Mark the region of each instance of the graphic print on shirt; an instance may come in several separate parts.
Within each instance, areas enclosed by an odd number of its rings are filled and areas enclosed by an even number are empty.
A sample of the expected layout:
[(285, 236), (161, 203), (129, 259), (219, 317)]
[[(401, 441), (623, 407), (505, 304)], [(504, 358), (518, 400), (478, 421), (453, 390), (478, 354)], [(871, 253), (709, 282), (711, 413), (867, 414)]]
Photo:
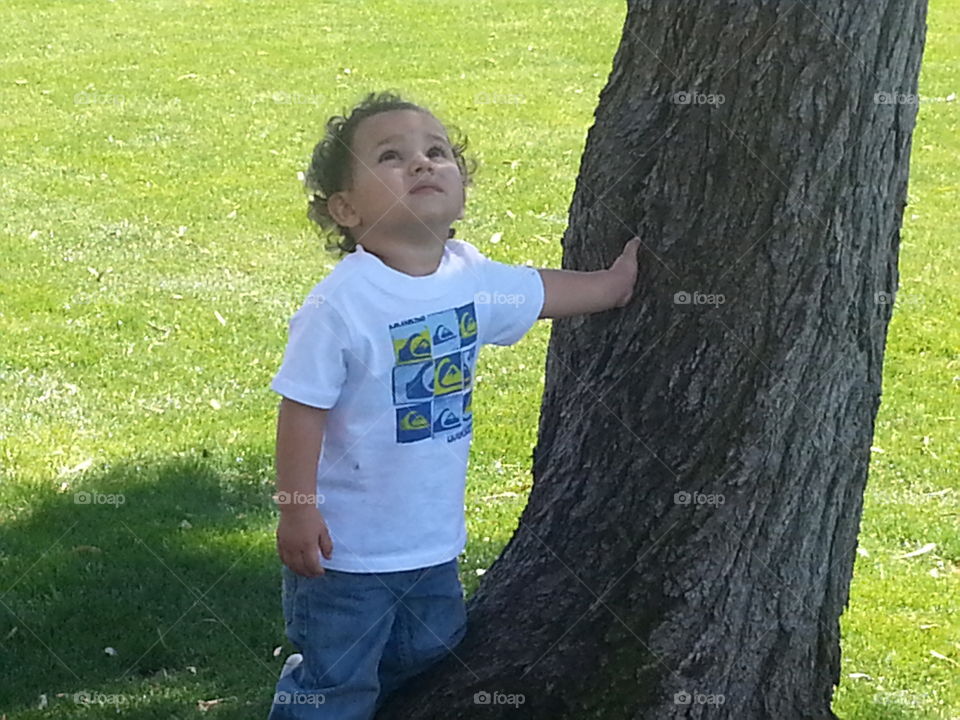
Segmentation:
[(413, 317), (389, 325), (394, 351), (394, 367), (392, 373), (393, 402), (395, 407), (397, 443), (411, 443), (444, 436), (451, 442), (467, 435), (472, 427), (471, 396), (477, 346), (477, 323), (473, 302), (465, 305), (430, 314)]

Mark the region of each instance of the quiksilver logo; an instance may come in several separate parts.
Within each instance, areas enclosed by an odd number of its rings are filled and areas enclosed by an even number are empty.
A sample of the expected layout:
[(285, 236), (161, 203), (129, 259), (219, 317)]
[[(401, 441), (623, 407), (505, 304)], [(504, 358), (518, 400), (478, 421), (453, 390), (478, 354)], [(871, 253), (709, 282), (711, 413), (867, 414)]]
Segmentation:
[(395, 323), (389, 324), (389, 329), (392, 329), (416, 323), (421, 323), (425, 322), (426, 318), (425, 316), (419, 316)]

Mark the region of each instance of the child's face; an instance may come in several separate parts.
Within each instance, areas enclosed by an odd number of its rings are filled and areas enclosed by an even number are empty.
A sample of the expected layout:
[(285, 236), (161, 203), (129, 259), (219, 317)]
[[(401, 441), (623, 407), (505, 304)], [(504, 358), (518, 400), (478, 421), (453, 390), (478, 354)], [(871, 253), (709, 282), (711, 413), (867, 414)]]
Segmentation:
[[(413, 110), (392, 110), (366, 118), (357, 127), (351, 148), (352, 182), (350, 187), (331, 197), (330, 210), (340, 224), (351, 228), (354, 238), (361, 242), (367, 237), (371, 239), (390, 236), (423, 237), (437, 236), (445, 241), (451, 222), (463, 216), (465, 197), (464, 184), (444, 128), (431, 114)], [(414, 188), (427, 183), (438, 189), (412, 192)]]

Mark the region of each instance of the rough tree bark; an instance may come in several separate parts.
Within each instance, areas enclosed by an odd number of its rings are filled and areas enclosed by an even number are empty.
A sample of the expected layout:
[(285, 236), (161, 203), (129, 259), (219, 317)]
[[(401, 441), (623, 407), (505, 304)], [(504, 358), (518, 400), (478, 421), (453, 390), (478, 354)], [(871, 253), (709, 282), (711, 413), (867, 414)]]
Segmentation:
[[(492, 717), (541, 719), (832, 718), (831, 698), (840, 673), (839, 617), (847, 602), (881, 379), (884, 344), (898, 278), (899, 232), (906, 194), (917, 81), (925, 34), (926, 0), (682, 3), (630, 0), (622, 41), (588, 136), (565, 235), (563, 268), (592, 270), (609, 265), (635, 230), (645, 242), (636, 299), (625, 309), (553, 322), (531, 493), (516, 532), (469, 602), (469, 634), (452, 655), (391, 699), (377, 720)], [(476, 692), (503, 693), (486, 705), (475, 701)], [(504, 704), (511, 694), (523, 694), (523, 706)]]

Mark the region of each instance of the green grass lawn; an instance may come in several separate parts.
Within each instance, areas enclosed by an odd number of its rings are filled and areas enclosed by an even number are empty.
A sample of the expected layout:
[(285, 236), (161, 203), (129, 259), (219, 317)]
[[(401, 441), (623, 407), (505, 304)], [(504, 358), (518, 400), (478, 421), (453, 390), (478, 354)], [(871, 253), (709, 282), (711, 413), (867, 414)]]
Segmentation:
[[(289, 316), (336, 260), (322, 252), (307, 220), (298, 176), (327, 118), (372, 89), (398, 88), (466, 132), (481, 167), (457, 233), (497, 260), (559, 268), (561, 235), (586, 134), (620, 34), (625, 7), (620, 3), (562, 7), (534, 2), (339, 3), (5, 0), (0, 9), (6, 49), (0, 91), (3, 143), (0, 170), (0, 717), (18, 718), (196, 717), (200, 700), (221, 700), (209, 712), (223, 718), (265, 717), (285, 652), (274, 531), (272, 456), (278, 398), (267, 387), (282, 358)], [(901, 254), (901, 289), (887, 344), (884, 385), (850, 606), (843, 618), (844, 661), (835, 707), (842, 717), (863, 720), (960, 718), (960, 664), (957, 416), (960, 382), (960, 261), (960, 102), (934, 102), (960, 90), (960, 0), (934, 0), (930, 14), (917, 125)], [(515, 348), (486, 347), (480, 359), (468, 496), (470, 541), (461, 565), (469, 594), (512, 533), (528, 493), (549, 323), (541, 322)], [(80, 709), (73, 695), (83, 690), (95, 702)], [(77, 503), (78, 492), (98, 493), (96, 503)], [(928, 553), (899, 558), (932, 542)]]

